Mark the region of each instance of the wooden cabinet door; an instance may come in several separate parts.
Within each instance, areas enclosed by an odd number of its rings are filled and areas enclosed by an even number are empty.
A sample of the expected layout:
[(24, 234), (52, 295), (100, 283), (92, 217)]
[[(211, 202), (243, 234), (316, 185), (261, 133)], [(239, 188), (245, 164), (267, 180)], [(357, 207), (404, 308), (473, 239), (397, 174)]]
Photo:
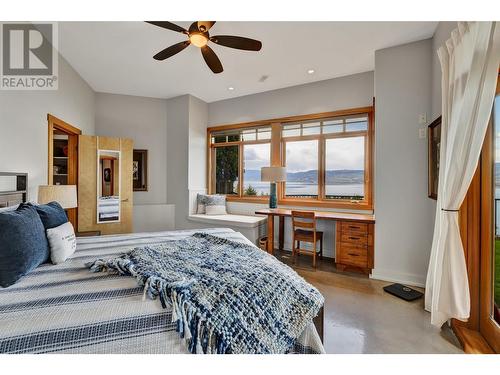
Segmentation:
[[(112, 138), (108, 137), (84, 136), (79, 136), (79, 166), (78, 203), (78, 232), (95, 231), (99, 231), (103, 234), (130, 233), (133, 228), (133, 221), (132, 217), (133, 211), (132, 168), (133, 152), (133, 141), (129, 139)], [(120, 218), (119, 222), (102, 223), (97, 223), (97, 200), (98, 190), (97, 186), (98, 172), (98, 162), (97, 158), (98, 150), (120, 151)]]

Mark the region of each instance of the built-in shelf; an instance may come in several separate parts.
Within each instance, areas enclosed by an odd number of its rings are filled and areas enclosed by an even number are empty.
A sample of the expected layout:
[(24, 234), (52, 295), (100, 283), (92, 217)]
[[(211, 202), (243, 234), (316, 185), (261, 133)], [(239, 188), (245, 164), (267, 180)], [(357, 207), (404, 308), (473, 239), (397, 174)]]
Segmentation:
[(68, 176), (68, 174), (52, 174), (55, 176)]
[(66, 156), (54, 156), (53, 159), (59, 159), (66, 160), (69, 158)]

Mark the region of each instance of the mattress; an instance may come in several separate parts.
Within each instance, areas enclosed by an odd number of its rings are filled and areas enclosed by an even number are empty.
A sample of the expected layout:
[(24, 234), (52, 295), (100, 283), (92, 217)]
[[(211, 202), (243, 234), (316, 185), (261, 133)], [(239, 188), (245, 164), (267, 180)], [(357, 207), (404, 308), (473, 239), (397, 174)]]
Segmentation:
[[(139, 286), (134, 278), (105, 273), (92, 273), (85, 267), (85, 263), (99, 258), (106, 259), (140, 246), (178, 239), (192, 235), (195, 231), (162, 232), (77, 238), (77, 250), (70, 259), (59, 265), (45, 264), (40, 266), (11, 287), (0, 289), (0, 353), (54, 353), (149, 354), (188, 353), (184, 340), (180, 338), (172, 321), (172, 311), (162, 308), (158, 300), (143, 299), (143, 288)], [(290, 352), (297, 353), (324, 353), (324, 349), (315, 327), (311, 321)], [(250, 244), (248, 240), (239, 233), (227, 228), (203, 229), (207, 233)]]

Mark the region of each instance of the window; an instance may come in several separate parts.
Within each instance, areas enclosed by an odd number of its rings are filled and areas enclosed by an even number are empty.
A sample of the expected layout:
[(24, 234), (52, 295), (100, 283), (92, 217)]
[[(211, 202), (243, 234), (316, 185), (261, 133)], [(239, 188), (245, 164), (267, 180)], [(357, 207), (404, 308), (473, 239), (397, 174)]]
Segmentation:
[(243, 144), (243, 153), (244, 157), (243, 162), (244, 169), (243, 182), (243, 195), (248, 196), (269, 196), (270, 188), (269, 182), (262, 182), (260, 168), (270, 166), (270, 143), (263, 143), (261, 144)]
[(369, 200), (367, 196), (367, 145), (369, 125), (369, 114), (326, 118), (318, 121), (286, 123), (282, 127), (282, 140), (284, 147), (283, 165), (287, 167), (287, 179), (282, 197), (291, 204), (301, 201), (314, 200), (321, 202), (339, 202), (356, 204), (361, 203), (369, 204)]
[(368, 209), (372, 208), (371, 186), (372, 108), (368, 107), (315, 115), (297, 116), (290, 118), (270, 120), (266, 123), (256, 122), (244, 127), (240, 125), (233, 125), (209, 128), (209, 184), (211, 193), (227, 194), (229, 199), (262, 199), (269, 194), (269, 183), (260, 181), (260, 169), (265, 166), (280, 165), (287, 167), (287, 181), (278, 184), (278, 204)]
[(269, 183), (261, 181), (260, 171), (262, 167), (270, 165), (270, 149), (271, 127), (232, 129), (209, 133), (210, 145), (210, 164), (211, 174), (210, 193), (224, 194), (229, 197), (242, 198), (240, 197), (255, 198), (269, 196)]
[(365, 137), (340, 137), (325, 140), (325, 199), (338, 199), (361, 200), (364, 198), (365, 154)]
[(297, 198), (318, 198), (318, 140), (306, 140), (304, 141), (291, 141), (285, 143), (285, 149), (286, 153), (285, 164), (287, 168), (287, 180), (285, 186), (285, 196)]
[(215, 172), (216, 177), (215, 180), (215, 194), (229, 194), (231, 195), (238, 194), (239, 180), (238, 146), (227, 146), (225, 147), (219, 147), (215, 149), (215, 163), (216, 167)]

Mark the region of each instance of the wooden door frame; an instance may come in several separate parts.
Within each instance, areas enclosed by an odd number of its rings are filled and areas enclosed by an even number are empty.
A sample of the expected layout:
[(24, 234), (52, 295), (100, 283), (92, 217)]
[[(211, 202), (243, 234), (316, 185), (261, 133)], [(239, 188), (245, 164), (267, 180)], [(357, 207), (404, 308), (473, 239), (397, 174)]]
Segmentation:
[[(495, 212), (494, 203), (494, 191), (493, 187), (494, 175), (494, 165), (495, 161), (494, 152), (494, 128), (493, 113), (494, 109), (492, 109), (492, 114), (486, 136), (482, 152), (481, 166), (482, 172), (481, 195), (481, 244), (480, 275), (479, 330), (489, 344), (495, 352), (500, 353), (500, 325), (491, 318), (493, 288), (494, 268), (494, 246), (495, 233), (493, 216)], [(496, 95), (500, 95), (500, 80), (497, 79), (497, 84)]]
[[(53, 185), (53, 153), (54, 131), (57, 130), (63, 132), (68, 135), (68, 174), (67, 181), (69, 185), (78, 185), (78, 137), (82, 134), (81, 130), (70, 124), (50, 114), (47, 114), (48, 128), (48, 176), (47, 181), (48, 185)], [(77, 208), (67, 210), (69, 219), (76, 231), (77, 225)]]
[[(492, 199), (493, 193), (493, 165), (494, 161), (493, 144), (493, 120), (491, 119), (485, 138), (478, 167), (475, 174), (459, 213), (461, 236), (466, 260), (471, 304), (470, 317), (467, 322), (461, 322), (452, 318), (452, 328), (463, 347), (466, 353), (500, 353), (500, 331), (490, 317), (491, 311), (493, 246), (492, 241), (494, 237), (493, 221), (494, 203)], [(497, 79), (497, 87), (496, 94), (500, 94), (500, 80)]]

